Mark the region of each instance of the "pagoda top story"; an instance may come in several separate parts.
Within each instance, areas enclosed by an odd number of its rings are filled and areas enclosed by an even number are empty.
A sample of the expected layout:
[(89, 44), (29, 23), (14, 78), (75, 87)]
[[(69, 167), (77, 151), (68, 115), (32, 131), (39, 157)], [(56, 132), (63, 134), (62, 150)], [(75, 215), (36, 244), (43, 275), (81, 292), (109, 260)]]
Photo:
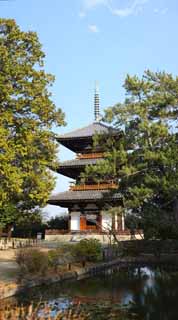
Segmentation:
[(59, 136), (56, 138), (58, 142), (66, 147), (72, 151), (81, 153), (84, 151), (86, 152), (91, 150), (93, 146), (93, 137), (97, 134), (107, 134), (117, 132), (114, 129), (100, 122), (95, 122), (93, 123), (80, 129), (75, 130), (66, 134)]
[(101, 122), (101, 119), (99, 107), (99, 95), (98, 88), (95, 88), (94, 103), (94, 118), (95, 116), (94, 122), (90, 124), (87, 126), (77, 129), (63, 135), (57, 136), (56, 138), (58, 142), (74, 152), (81, 153), (86, 152), (84, 153), (90, 152), (93, 147), (93, 137), (97, 134), (109, 134), (116, 135), (118, 134), (117, 130)]

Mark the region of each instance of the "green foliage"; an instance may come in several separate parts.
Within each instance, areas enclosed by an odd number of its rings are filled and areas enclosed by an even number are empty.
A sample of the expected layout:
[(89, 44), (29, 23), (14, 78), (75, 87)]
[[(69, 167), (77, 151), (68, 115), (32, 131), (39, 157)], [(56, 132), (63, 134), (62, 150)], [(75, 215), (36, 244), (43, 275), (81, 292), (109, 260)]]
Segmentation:
[(74, 258), (73, 249), (73, 245), (67, 244), (63, 245), (59, 245), (61, 246), (53, 250), (50, 250), (48, 253), (49, 266), (52, 268), (57, 269), (57, 266), (62, 265), (70, 264), (71, 263), (75, 260)]
[(57, 217), (52, 217), (51, 219), (47, 221), (48, 228), (53, 229), (57, 229), (64, 230), (68, 229), (68, 220), (69, 220), (68, 216), (59, 216), (61, 217), (55, 216)]
[(57, 267), (59, 264), (60, 255), (59, 251), (55, 249), (56, 250), (50, 250), (48, 253), (48, 262), (50, 267), (56, 269), (57, 269)]
[[(51, 173), (47, 168), (56, 164), (57, 146), (53, 132), (51, 130), (54, 125), (64, 125), (64, 115), (61, 109), (57, 109), (51, 99), (51, 94), (48, 88), (52, 85), (54, 78), (51, 74), (47, 74), (44, 69), (44, 61), (45, 55), (42, 49), (36, 33), (31, 31), (27, 32), (21, 31), (15, 21), (10, 19), (0, 19), (0, 137), (0, 223), (12, 223), (17, 220), (17, 216), (18, 212), (22, 213), (25, 210), (29, 210), (37, 206), (43, 206), (46, 202), (50, 193), (54, 186), (54, 179)], [(15, 211), (12, 207), (18, 209)]]
[(25, 274), (29, 275), (27, 274), (37, 275), (35, 274), (41, 275), (45, 274), (48, 269), (49, 262), (48, 261), (48, 256), (47, 254), (36, 249), (22, 249), (18, 251), (16, 255), (16, 261), (18, 264), (20, 268), (21, 275), (24, 276)]
[(102, 246), (99, 240), (90, 238), (92, 239), (83, 239), (75, 245), (73, 247), (73, 253), (75, 257), (81, 261), (90, 261), (94, 262), (99, 261), (102, 259)]
[[(100, 163), (101, 168), (89, 169), (86, 172), (86, 176), (97, 176), (97, 179), (102, 179), (102, 176), (108, 176), (108, 168), (110, 162), (110, 169), (109, 174), (114, 180), (118, 182), (118, 190), (122, 198), (122, 204), (126, 214), (133, 213), (138, 220), (137, 224), (142, 223), (142, 228), (149, 231), (148, 237), (163, 237), (168, 231), (164, 226), (169, 219), (173, 229), (169, 228), (169, 237), (175, 237), (175, 231), (173, 225), (178, 223), (178, 121), (178, 78), (164, 72), (152, 72), (147, 70), (141, 79), (136, 76), (127, 76), (124, 85), (126, 92), (126, 98), (124, 103), (120, 103), (107, 109), (105, 113), (105, 120), (111, 123), (118, 131), (118, 137), (117, 139), (111, 135), (107, 141), (107, 149), (105, 165)], [(100, 144), (107, 137), (101, 136), (98, 143)], [(159, 221), (161, 216), (165, 218), (160, 225)], [(152, 227), (149, 221), (149, 216), (152, 217)]]
[[(17, 222), (14, 223), (13, 237), (20, 238), (36, 238), (38, 232), (44, 234), (45, 230), (47, 226), (46, 225), (43, 221), (43, 212), (39, 209), (33, 209), (35, 210), (27, 211), (23, 211), (20, 215), (19, 212), (17, 218)], [(10, 218), (12, 219), (12, 215)]]
[(0, 205), (0, 225), (2, 229), (6, 227), (7, 225), (11, 225), (12, 223), (12, 216), (14, 221), (17, 219), (18, 215), (17, 208), (12, 203), (9, 203), (5, 204), (2, 208)]

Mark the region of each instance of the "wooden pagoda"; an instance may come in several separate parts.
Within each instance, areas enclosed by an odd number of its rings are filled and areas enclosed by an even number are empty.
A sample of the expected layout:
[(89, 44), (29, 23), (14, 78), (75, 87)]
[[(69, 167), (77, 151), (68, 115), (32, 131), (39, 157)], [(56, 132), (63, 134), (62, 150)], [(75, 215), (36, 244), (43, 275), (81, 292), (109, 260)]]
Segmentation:
[(90, 182), (86, 183), (82, 183), (80, 175), (88, 165), (96, 165), (97, 162), (104, 158), (104, 150), (102, 146), (98, 147), (94, 152), (93, 145), (93, 137), (97, 134), (111, 134), (115, 136), (117, 135), (116, 130), (104, 124), (100, 121), (99, 108), (99, 95), (96, 89), (95, 94), (94, 105), (95, 121), (84, 128), (78, 129), (64, 135), (57, 137), (57, 141), (64, 146), (76, 153), (76, 157), (74, 160), (64, 161), (57, 170), (58, 173), (71, 178), (75, 180), (75, 184), (70, 186), (68, 191), (59, 193), (50, 197), (48, 202), (49, 204), (67, 208), (69, 213), (69, 233), (90, 233), (99, 234), (109, 232), (109, 228), (113, 228), (120, 233), (125, 233), (124, 218), (117, 215), (111, 217), (111, 216), (106, 213), (107, 208), (113, 206), (117, 206), (121, 200), (118, 192), (111, 192), (118, 187), (113, 181), (107, 181), (103, 177), (103, 182), (96, 184), (90, 178)]

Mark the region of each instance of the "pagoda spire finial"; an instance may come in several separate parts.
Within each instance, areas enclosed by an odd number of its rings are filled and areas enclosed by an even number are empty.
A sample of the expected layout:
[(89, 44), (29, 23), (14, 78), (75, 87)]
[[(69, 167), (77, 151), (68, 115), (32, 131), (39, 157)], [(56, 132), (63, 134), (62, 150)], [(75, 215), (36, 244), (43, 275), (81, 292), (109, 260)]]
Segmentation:
[(95, 87), (94, 102), (94, 116), (95, 122), (99, 122), (100, 120), (100, 108), (99, 93), (99, 85), (97, 80), (95, 83)]

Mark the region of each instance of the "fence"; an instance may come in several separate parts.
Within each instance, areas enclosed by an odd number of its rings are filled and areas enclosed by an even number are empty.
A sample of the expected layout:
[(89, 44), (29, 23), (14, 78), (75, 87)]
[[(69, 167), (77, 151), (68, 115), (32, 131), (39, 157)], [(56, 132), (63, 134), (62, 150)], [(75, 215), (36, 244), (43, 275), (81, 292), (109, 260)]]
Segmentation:
[(0, 250), (16, 249), (20, 248), (29, 247), (34, 247), (38, 245), (39, 245), (40, 242), (41, 244), (41, 240), (33, 239), (22, 239), (14, 238), (10, 239), (6, 238), (0, 238)]
[(131, 241), (123, 241), (118, 244), (112, 246), (108, 246), (103, 249), (103, 257), (105, 261), (109, 261), (113, 259), (115, 259), (121, 256), (136, 256), (145, 255), (149, 256), (151, 255), (160, 256), (161, 254), (165, 255), (172, 254), (178, 254), (178, 240), (137, 240)]

